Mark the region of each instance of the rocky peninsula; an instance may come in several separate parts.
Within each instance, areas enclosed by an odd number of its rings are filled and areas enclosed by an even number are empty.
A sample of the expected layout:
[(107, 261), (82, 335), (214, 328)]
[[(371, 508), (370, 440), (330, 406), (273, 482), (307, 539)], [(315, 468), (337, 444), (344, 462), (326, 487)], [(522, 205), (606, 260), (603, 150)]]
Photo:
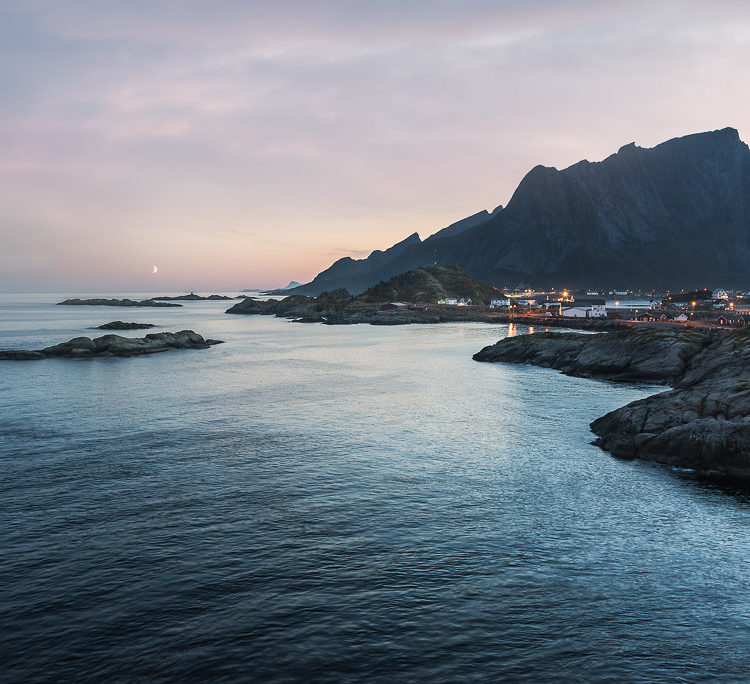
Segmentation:
[[(291, 295), (281, 299), (259, 300), (248, 296), (227, 310), (228, 314), (271, 315), (288, 318), (301, 323), (323, 323), (329, 325), (367, 324), (379, 325), (430, 324), (452, 322), (514, 323), (548, 327), (560, 326), (599, 330), (609, 329), (619, 326), (617, 322), (588, 319), (574, 319), (556, 320), (550, 317), (541, 321), (539, 317), (502, 313), (487, 306), (492, 299), (500, 296), (497, 290), (469, 276), (458, 268), (450, 266), (425, 266), (399, 275), (376, 285), (359, 295), (354, 296), (344, 289), (338, 289), (312, 297), (301, 295)], [(448, 297), (472, 299), (473, 306), (438, 305), (437, 300)], [(396, 310), (382, 310), (381, 306), (390, 302), (412, 303), (408, 308)]]
[(124, 357), (157, 353), (175, 349), (205, 349), (222, 342), (218, 340), (205, 339), (199, 334), (191, 330), (184, 330), (175, 333), (167, 332), (148, 334), (142, 338), (128, 338), (113, 334), (105, 335), (97, 338), (81, 337), (74, 338), (66, 342), (39, 350), (12, 350), (0, 351), (0, 360), (14, 360), (18, 361), (39, 360), (50, 358), (65, 358)]
[(650, 327), (591, 335), (550, 333), (520, 336), (503, 340), (478, 352), (474, 357), (478, 361), (526, 363), (559, 369), (566, 374), (619, 381), (669, 384), (673, 389), (631, 403), (593, 421), (590, 428), (598, 437), (594, 443), (618, 457), (643, 459), (692, 470), (707, 475), (750, 480), (750, 329), (732, 331), (680, 330)]
[(183, 306), (180, 304), (155, 301), (151, 299), (145, 300), (117, 299), (95, 298), (86, 299), (74, 298), (58, 302), (58, 305), (77, 306), (110, 306), (133, 307), (178, 307)]
[(155, 324), (147, 323), (126, 322), (118, 320), (119, 321), (113, 321), (96, 327), (96, 329), (107, 330), (130, 330), (149, 329), (155, 327)]

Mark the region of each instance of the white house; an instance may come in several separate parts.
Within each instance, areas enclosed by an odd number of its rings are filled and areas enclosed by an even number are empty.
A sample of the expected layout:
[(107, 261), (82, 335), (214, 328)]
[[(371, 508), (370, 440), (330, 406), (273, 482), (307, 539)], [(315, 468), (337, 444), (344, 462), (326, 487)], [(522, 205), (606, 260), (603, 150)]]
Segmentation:
[(578, 318), (603, 318), (607, 316), (606, 309), (606, 303), (604, 299), (592, 299), (578, 298), (572, 302), (562, 302), (560, 305), (560, 313), (563, 317)]
[(717, 300), (729, 300), (729, 295), (724, 289), (720, 288), (712, 291), (712, 299)]
[(676, 321), (680, 322), (684, 322), (688, 320), (688, 316), (686, 314), (682, 313), (677, 316), (675, 316), (673, 320)]
[(502, 307), (510, 305), (510, 299), (492, 299), (490, 302), (490, 308)]
[(445, 305), (450, 305), (454, 306), (459, 305), (459, 301), (458, 298), (444, 298), (439, 300), (438, 299), (438, 304)]
[(599, 318), (606, 317), (606, 307), (602, 305), (582, 306), (584, 305), (576, 306), (575, 304), (561, 307), (561, 314), (563, 317), (578, 318)]

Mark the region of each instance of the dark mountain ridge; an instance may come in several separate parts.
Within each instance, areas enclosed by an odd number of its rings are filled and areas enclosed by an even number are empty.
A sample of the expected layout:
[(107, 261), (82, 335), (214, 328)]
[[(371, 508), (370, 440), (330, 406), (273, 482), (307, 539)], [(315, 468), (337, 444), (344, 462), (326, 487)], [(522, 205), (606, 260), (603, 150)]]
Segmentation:
[[(455, 236), (488, 220), (502, 210), (502, 206), (498, 206), (492, 213), (484, 210), (456, 222), (438, 231), (422, 241), (418, 233), (413, 233), (402, 241), (383, 251), (375, 250), (367, 258), (355, 260), (350, 257), (344, 257), (338, 260), (330, 267), (316, 276), (310, 283), (294, 288), (295, 293), (310, 295), (317, 295), (324, 291), (343, 287), (354, 294), (358, 294), (374, 284), (411, 269), (400, 267), (401, 257), (412, 248), (417, 248), (428, 243), (431, 245), (442, 238)], [(421, 257), (417, 257), (418, 265), (424, 265), (429, 262), (421, 263)], [(406, 262), (411, 263), (410, 257)]]
[(384, 252), (376, 251), (365, 260), (340, 260), (294, 292), (314, 294), (340, 286), (356, 293), (390, 276), (427, 264), (455, 264), (476, 278), (497, 286), (513, 286), (523, 283), (539, 287), (674, 288), (687, 287), (750, 286), (750, 150), (733, 127), (671, 139), (652, 148), (640, 148), (632, 142), (600, 162), (581, 161), (563, 170), (536, 165), (522, 180), (505, 209), (499, 212), (475, 214), (457, 233), (446, 229), (422, 242), (416, 233)]

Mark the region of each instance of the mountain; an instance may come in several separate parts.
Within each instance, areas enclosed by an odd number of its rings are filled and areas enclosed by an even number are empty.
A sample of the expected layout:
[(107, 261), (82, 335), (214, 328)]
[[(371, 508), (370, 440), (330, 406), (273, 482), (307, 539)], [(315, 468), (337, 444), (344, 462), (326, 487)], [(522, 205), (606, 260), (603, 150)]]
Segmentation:
[(292, 291), (309, 294), (342, 287), (355, 293), (396, 274), (427, 264), (455, 264), (477, 279), (499, 286), (532, 285), (539, 287), (676, 288), (731, 286), (750, 287), (750, 150), (733, 127), (671, 139), (650, 149), (630, 143), (600, 162), (581, 161), (563, 170), (536, 165), (522, 180), (507, 206), (499, 212), (476, 214), (452, 226), (468, 223), (457, 230), (444, 229), (422, 242), (416, 233), (389, 249), (372, 253), (366, 260), (341, 259), (310, 282)]
[(434, 233), (423, 242), (416, 231), (402, 241), (383, 251), (375, 250), (367, 258), (355, 260), (349, 257), (340, 258), (330, 267), (316, 276), (310, 283), (295, 288), (294, 292), (300, 294), (317, 295), (324, 291), (337, 289), (342, 287), (357, 295), (373, 284), (422, 264), (420, 256), (413, 264), (407, 257), (407, 266), (401, 267), (401, 257), (410, 250), (444, 237), (455, 236), (488, 220), (502, 209), (500, 205), (491, 213), (485, 210), (458, 221)]
[(502, 210), (502, 205), (499, 205), (491, 214), (485, 210), (483, 210), (473, 215), (456, 222), (426, 238), (425, 242), (437, 239), (456, 235), (485, 221), (494, 216)]
[(282, 290), (288, 290), (292, 289), (301, 285), (302, 284), (297, 281), (290, 281), (287, 285), (281, 288), (278, 289)]
[(444, 297), (471, 298), (474, 303), (489, 303), (491, 299), (499, 296), (497, 290), (471, 277), (455, 266), (432, 265), (418, 268), (374, 285), (356, 298), (360, 301), (371, 302), (406, 301), (411, 302), (426, 302), (433, 303)]

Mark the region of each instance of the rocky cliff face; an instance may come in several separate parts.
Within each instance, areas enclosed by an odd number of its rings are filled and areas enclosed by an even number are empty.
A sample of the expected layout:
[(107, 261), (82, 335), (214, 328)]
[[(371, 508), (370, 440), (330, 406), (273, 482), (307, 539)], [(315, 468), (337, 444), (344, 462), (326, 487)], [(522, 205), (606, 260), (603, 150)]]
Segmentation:
[(562, 171), (538, 165), (521, 182), (506, 208), (455, 234), (443, 231), (422, 243), (415, 235), (391, 249), (378, 253), (377, 269), (356, 267), (341, 260), (299, 291), (311, 293), (325, 281), (326, 288), (344, 287), (356, 292), (388, 276), (425, 264), (455, 264), (476, 278), (498, 286), (526, 283), (543, 286), (592, 287), (673, 287), (716, 286), (729, 283), (750, 286), (750, 151), (733, 128), (675, 138), (648, 150), (631, 143), (601, 162), (582, 161)]

